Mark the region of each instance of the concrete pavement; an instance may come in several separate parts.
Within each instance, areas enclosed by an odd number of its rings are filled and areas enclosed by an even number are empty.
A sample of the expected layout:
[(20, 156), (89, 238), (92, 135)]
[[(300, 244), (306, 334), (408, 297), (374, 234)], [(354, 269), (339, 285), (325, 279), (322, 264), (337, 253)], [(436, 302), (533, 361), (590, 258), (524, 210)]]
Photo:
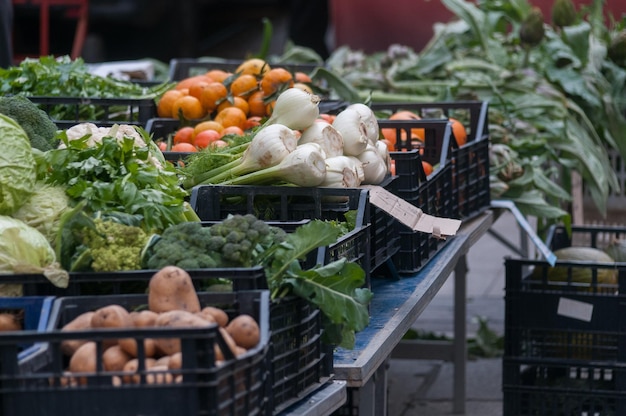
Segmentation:
[[(435, 360), (409, 360), (391, 359), (388, 375), (388, 415), (393, 416), (432, 416), (453, 414), (453, 374), (454, 368), (453, 363)], [(485, 234), (468, 252), (467, 299), (467, 324), (468, 338), (474, 337), (478, 326), (476, 317), (481, 317), (487, 320), (488, 328), (500, 335), (504, 335), (504, 293), (505, 277), (504, 258), (517, 255), (490, 234)], [(501, 357), (470, 359), (467, 364), (466, 373), (466, 391), (465, 416), (502, 416), (502, 397), (501, 384), (502, 376)], [(453, 306), (454, 276), (452, 275), (422, 314), (413, 325), (414, 330), (446, 336), (452, 339), (453, 333)], [(519, 228), (512, 215), (504, 212), (491, 227), (513, 243), (520, 242)]]

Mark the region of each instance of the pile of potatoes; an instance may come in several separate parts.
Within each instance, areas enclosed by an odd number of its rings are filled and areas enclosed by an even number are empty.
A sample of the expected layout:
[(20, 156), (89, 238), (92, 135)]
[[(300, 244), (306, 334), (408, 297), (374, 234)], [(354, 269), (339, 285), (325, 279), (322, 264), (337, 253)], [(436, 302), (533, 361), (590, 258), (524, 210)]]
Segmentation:
[[(113, 304), (83, 313), (63, 326), (62, 331), (72, 331), (105, 328), (121, 329), (154, 327), (159, 328), (173, 328), (206, 327), (218, 324), (220, 333), (234, 356), (239, 356), (258, 344), (260, 337), (259, 325), (254, 318), (246, 314), (242, 314), (230, 320), (226, 312), (216, 307), (208, 306), (202, 308), (189, 274), (183, 269), (173, 266), (166, 266), (153, 275), (149, 284), (148, 309), (130, 312), (120, 305)], [(144, 342), (146, 381), (148, 384), (181, 382), (183, 377), (175, 372), (182, 367), (181, 343), (179, 339), (171, 337), (160, 339), (145, 338)], [(141, 383), (136, 338), (111, 340), (103, 345), (102, 364), (104, 371), (122, 372), (122, 376), (112, 376), (113, 385)], [(61, 385), (75, 385), (85, 383), (84, 375), (97, 372), (96, 341), (78, 340), (64, 341), (61, 346), (63, 353), (70, 357), (68, 367), (61, 381)], [(216, 365), (222, 365), (225, 355), (216, 343), (215, 347)], [(76, 374), (82, 373), (82, 378)]]

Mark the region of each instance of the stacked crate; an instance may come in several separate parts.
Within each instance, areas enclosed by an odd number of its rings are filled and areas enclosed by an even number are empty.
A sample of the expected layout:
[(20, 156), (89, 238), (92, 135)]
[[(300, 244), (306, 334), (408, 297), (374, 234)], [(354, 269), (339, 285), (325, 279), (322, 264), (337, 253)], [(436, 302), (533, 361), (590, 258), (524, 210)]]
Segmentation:
[[(549, 265), (545, 261), (525, 259), (506, 259), (505, 346), (503, 373), (504, 415), (617, 415), (626, 413), (626, 323), (622, 317), (626, 298), (626, 263), (558, 260), (554, 266), (559, 268), (563, 281), (548, 281), (546, 271)], [(547, 242), (552, 250), (568, 247), (593, 247), (604, 251), (613, 239), (626, 237), (626, 227), (613, 227), (573, 226), (571, 235), (565, 227), (553, 227)], [(603, 277), (608, 273), (615, 273), (616, 281), (608, 283)], [(582, 283), (575, 277), (585, 273), (589, 283)]]

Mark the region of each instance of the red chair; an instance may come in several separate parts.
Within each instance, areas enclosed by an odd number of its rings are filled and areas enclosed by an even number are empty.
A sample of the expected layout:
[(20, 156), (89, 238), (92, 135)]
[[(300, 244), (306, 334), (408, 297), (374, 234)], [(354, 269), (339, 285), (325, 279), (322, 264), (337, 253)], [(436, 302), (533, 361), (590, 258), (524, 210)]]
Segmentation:
[(14, 7), (19, 6), (30, 6), (39, 8), (39, 18), (40, 22), (39, 31), (39, 53), (41, 57), (50, 54), (49, 42), (50, 38), (50, 7), (62, 7), (66, 9), (64, 16), (72, 19), (76, 19), (77, 23), (71, 53), (71, 58), (74, 59), (80, 56), (82, 51), (87, 34), (88, 20), (88, 0), (13, 0)]

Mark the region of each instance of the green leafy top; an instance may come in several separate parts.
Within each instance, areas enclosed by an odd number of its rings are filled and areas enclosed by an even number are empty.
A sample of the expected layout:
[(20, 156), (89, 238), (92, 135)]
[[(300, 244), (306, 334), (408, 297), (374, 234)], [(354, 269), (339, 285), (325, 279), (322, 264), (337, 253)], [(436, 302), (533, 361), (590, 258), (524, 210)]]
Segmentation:
[(137, 147), (133, 138), (125, 136), (121, 139), (110, 137), (104, 137), (101, 142), (89, 143), (89, 135), (73, 140), (68, 140), (63, 130), (59, 135), (66, 148), (55, 149), (42, 154), (38, 164), (40, 178), (48, 183), (65, 186), (68, 196), (76, 203), (85, 200), (89, 212), (104, 212), (110, 215), (116, 213), (134, 217), (146, 232), (153, 233), (164, 229), (169, 225), (186, 220), (185, 215), (187, 209), (184, 200), (188, 193), (179, 186), (176, 170), (172, 165), (155, 163), (151, 146)]

